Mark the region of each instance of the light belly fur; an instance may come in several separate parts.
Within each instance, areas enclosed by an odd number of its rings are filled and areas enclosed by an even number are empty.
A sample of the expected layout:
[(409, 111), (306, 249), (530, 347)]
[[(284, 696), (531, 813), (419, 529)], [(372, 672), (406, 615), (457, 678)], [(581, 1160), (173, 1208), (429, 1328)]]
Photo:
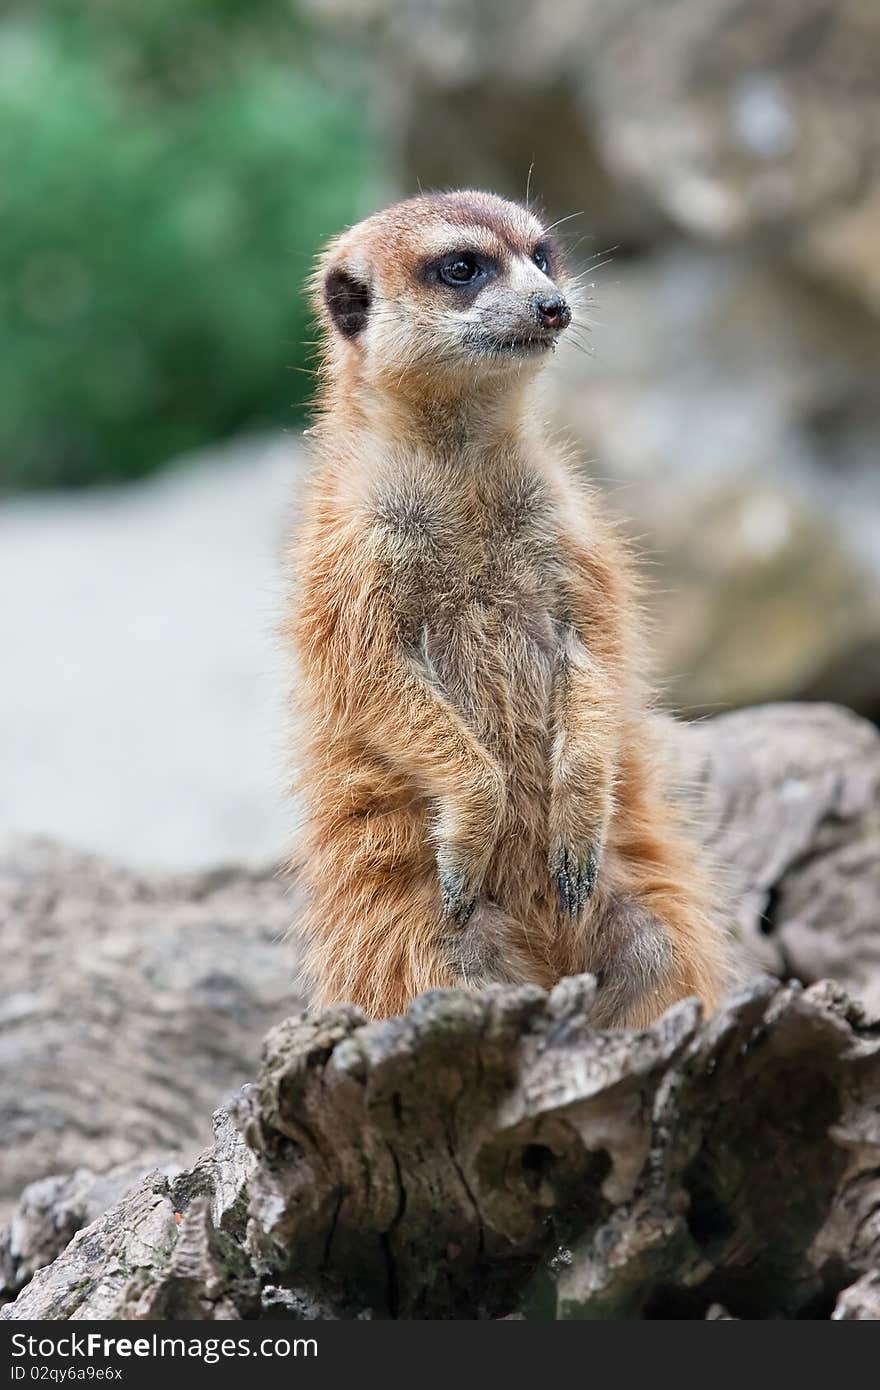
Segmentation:
[(558, 628), (548, 608), (540, 603), (497, 604), (476, 601), (459, 608), (453, 617), (439, 616), (425, 626), (422, 652), (432, 680), (505, 771), (507, 794), (505, 814), (499, 829), (497, 852), (486, 885), (487, 896), (517, 916), (534, 906), (535, 885), (543, 887), (546, 875), (550, 748), (553, 735), (553, 700), (554, 672), (559, 644)]

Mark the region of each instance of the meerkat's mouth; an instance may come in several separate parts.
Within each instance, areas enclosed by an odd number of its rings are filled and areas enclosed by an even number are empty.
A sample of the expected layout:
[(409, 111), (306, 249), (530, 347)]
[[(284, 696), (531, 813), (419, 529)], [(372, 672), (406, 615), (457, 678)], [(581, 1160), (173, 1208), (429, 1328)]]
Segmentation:
[(481, 353), (491, 356), (520, 355), (536, 355), (555, 348), (557, 340), (557, 334), (534, 334), (505, 337), (487, 334), (483, 334), (473, 340), (471, 346)]

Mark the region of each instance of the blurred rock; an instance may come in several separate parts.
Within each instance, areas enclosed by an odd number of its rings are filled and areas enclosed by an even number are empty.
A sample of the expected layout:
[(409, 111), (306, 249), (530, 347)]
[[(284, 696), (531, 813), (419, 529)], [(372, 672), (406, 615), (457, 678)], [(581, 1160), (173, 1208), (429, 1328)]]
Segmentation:
[(589, 229), (640, 242), (669, 220), (693, 236), (722, 241), (755, 238), (837, 280), (868, 304), (880, 309), (880, 121), (880, 16), (872, 0), (779, 0), (771, 7), (752, 0), (680, 0), (659, 10), (646, 0), (486, 0), (478, 6), (459, 0), (309, 0), (310, 7), (329, 21), (371, 22), (377, 29), (395, 82), (378, 82), (403, 184), (486, 182), (521, 197), (530, 160), (535, 159), (535, 188), (551, 203), (588, 208)]
[(831, 1316), (833, 1320), (880, 1320), (880, 1273), (873, 1271), (864, 1275), (852, 1285), (840, 1294)]
[(593, 116), (604, 163), (620, 180), (631, 180), (688, 233), (709, 239), (754, 240), (838, 282), (869, 307), (880, 311), (880, 137), (880, 15), (873, 0), (778, 0), (768, 7), (757, 0), (689, 0), (665, 7), (661, 18), (649, 0), (625, 0), (612, 9), (593, 0), (584, 27), (584, 97)]
[(743, 974), (758, 966), (783, 978), (793, 975), (808, 985), (830, 977), (846, 987), (872, 1017), (880, 1019), (880, 736), (869, 723), (836, 706), (779, 704), (744, 710), (688, 726), (679, 726), (680, 780), (690, 798), (690, 820), (716, 866), (721, 901), (743, 958)]
[(380, 54), (375, 88), (383, 135), (390, 151), (393, 174), (401, 188), (487, 185), (508, 196), (523, 200), (528, 186), (541, 203), (560, 215), (588, 207), (587, 231), (593, 249), (612, 241), (643, 246), (667, 221), (633, 180), (623, 186), (606, 164), (597, 144), (594, 124), (583, 108), (588, 46), (597, 25), (590, 6), (554, 0), (489, 0), (476, 6), (465, 0), (367, 0), (307, 0), (309, 8), (329, 23), (370, 25)]
[(147, 1163), (175, 1152), (190, 1157), (211, 1138), (206, 1122), (220, 1099), (254, 1075), (262, 1032), (297, 1005), (294, 954), (281, 943), (297, 912), (290, 888), (271, 871), (223, 870), (178, 878), (146, 878), (45, 841), (10, 840), (0, 848), (0, 956), (3, 962), (3, 992), (0, 1001), (0, 1131), (3, 1135), (0, 1211), (34, 1180), (81, 1167), (100, 1172), (120, 1164)]

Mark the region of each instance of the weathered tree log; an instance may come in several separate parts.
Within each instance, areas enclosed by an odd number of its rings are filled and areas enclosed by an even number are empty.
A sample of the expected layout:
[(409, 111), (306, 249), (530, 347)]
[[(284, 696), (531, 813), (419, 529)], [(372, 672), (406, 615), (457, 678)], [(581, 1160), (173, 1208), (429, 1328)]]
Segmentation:
[(271, 868), (259, 874), (236, 868), (188, 876), (145, 876), (44, 840), (14, 838), (0, 846), (0, 1215), (5, 1216), (28, 1182), (81, 1168), (101, 1172), (121, 1164), (139, 1163), (141, 1172), (173, 1151), (189, 1162), (211, 1138), (210, 1115), (216, 1105), (254, 1075), (264, 1032), (302, 1002), (294, 986), (295, 958), (281, 943), (297, 912), (291, 889)]
[[(76, 1233), (117, 1202), (139, 1182), (151, 1165), (140, 1159), (127, 1164), (118, 1165), (100, 1174), (80, 1168), (72, 1174), (53, 1176), (37, 1180), (26, 1187), (4, 1232), (0, 1233), (0, 1303), (12, 1297), (29, 1282), (36, 1270), (49, 1263), (60, 1253)], [(170, 1177), (183, 1169), (180, 1161), (170, 1158), (162, 1166), (162, 1170)]]
[(222, 1118), (216, 1143), (190, 1171), (171, 1178), (155, 1173), (85, 1230), (2, 1312), (6, 1318), (255, 1318), (268, 1308), (273, 1316), (652, 1318), (874, 1316), (880, 1253), (880, 1031), (830, 983), (803, 989), (758, 979), (707, 1023), (700, 1024), (696, 1005), (686, 1001), (643, 1034), (601, 1033), (589, 1027), (594, 981), (580, 976), (545, 994), (534, 987), (423, 995), (404, 1017), (368, 1025), (349, 1007), (289, 1020), (269, 1034), (260, 1079), (236, 1103), (235, 1119), (248, 1147)]
[(723, 906), (736, 943), (743, 949), (743, 970), (758, 965), (781, 978), (794, 977), (808, 984), (830, 976), (839, 982), (874, 1015), (880, 1014), (880, 738), (874, 726), (848, 711), (833, 705), (781, 703), (744, 710), (698, 724), (678, 726), (682, 779), (691, 786), (691, 823), (715, 861)]

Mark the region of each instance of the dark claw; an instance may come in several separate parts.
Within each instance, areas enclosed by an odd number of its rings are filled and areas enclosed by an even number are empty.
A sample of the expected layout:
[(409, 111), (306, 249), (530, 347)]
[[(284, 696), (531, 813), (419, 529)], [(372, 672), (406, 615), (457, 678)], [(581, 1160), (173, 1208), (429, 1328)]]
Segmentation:
[(569, 881), (566, 873), (561, 871), (557, 876), (560, 910), (563, 915), (567, 915), (569, 910)]
[(566, 847), (556, 857), (554, 868), (560, 908), (562, 915), (574, 920), (585, 906), (595, 887), (598, 871), (598, 859), (594, 851), (590, 850), (583, 859), (579, 859), (574, 851)]
[(463, 927), (473, 914), (477, 904), (477, 895), (470, 890), (462, 871), (440, 870), (441, 905), (442, 913), (446, 920)]
[(476, 895), (471, 898), (469, 903), (465, 904), (459, 916), (459, 922), (463, 926), (472, 916), (477, 904), (477, 899)]
[(585, 888), (585, 899), (591, 895), (596, 884), (598, 873), (598, 859), (594, 851), (591, 850), (588, 855), (583, 868), (583, 873)]

